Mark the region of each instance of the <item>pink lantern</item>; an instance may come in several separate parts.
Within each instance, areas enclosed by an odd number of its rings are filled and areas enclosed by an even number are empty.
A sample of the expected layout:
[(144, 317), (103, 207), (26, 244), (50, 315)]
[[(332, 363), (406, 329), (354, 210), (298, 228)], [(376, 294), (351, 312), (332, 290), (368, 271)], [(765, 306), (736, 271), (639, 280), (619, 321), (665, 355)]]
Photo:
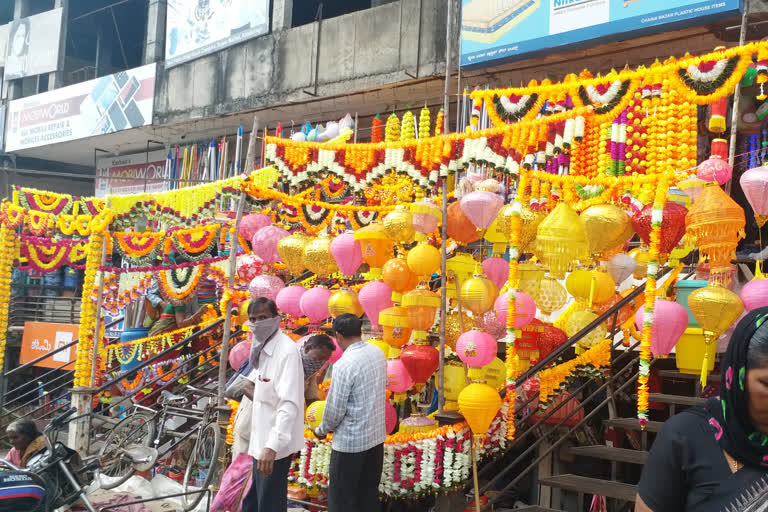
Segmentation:
[(270, 275), (259, 275), (252, 279), (249, 285), (248, 290), (252, 298), (264, 297), (274, 301), (281, 290), (285, 287), (283, 280), (276, 276)]
[(282, 261), (276, 248), (278, 243), (282, 238), (289, 236), (289, 232), (281, 228), (271, 225), (260, 229), (252, 238), (252, 246), (253, 252), (261, 258), (265, 263), (273, 263)]
[(386, 433), (391, 434), (394, 430), (397, 425), (397, 414), (396, 410), (388, 399), (385, 404), (385, 419)]
[(262, 260), (262, 259), (254, 254), (246, 254), (238, 257), (237, 264), (237, 273), (240, 278), (245, 281), (249, 281), (261, 274), (265, 271), (267, 267)]
[[(651, 351), (654, 356), (667, 356), (685, 331), (688, 325), (688, 315), (686, 309), (681, 305), (676, 302), (662, 299), (656, 299), (654, 307), (653, 318), (653, 326), (651, 334)], [(643, 326), (644, 308), (641, 307), (636, 314), (635, 319), (635, 323), (638, 330), (642, 330)]]
[(279, 311), (294, 317), (298, 317), (302, 316), (302, 313), (300, 305), (300, 299), (307, 290), (302, 286), (294, 285), (283, 288), (277, 293), (275, 301)]
[(250, 353), (251, 345), (249, 341), (241, 341), (234, 346), (229, 352), (228, 359), (230, 365), (234, 370), (238, 370), (248, 359)]
[(330, 245), (330, 250), (332, 255), (335, 260), (342, 275), (351, 276), (355, 274), (363, 261), (361, 246), (359, 241), (354, 240), (354, 234), (351, 232), (346, 232), (333, 239)]
[[(516, 310), (514, 327), (519, 329), (525, 327), (535, 318), (536, 310), (535, 301), (526, 293), (519, 290), (516, 293)], [(499, 320), (505, 325), (507, 324), (508, 300), (509, 302), (508, 292), (499, 295), (495, 302), (494, 309)]]
[(371, 323), (373, 329), (377, 330), (381, 328), (378, 321), (380, 311), (393, 306), (392, 297), (392, 289), (382, 281), (374, 280), (362, 287), (359, 292), (358, 297), (360, 303), (366, 315)]
[(732, 168), (724, 158), (713, 154), (706, 160), (699, 165), (697, 169), (696, 176), (705, 181), (712, 182), (716, 182), (720, 185), (723, 185), (729, 181), (732, 175)]
[(409, 390), (413, 386), (414, 382), (402, 361), (399, 359), (392, 359), (387, 361), (387, 372), (388, 380), (387, 389), (395, 393), (403, 393)]
[(740, 294), (744, 307), (747, 312), (757, 308), (768, 306), (768, 279), (762, 278), (755, 278), (744, 285), (741, 290)]
[(329, 289), (322, 287), (317, 287), (308, 290), (300, 297), (300, 308), (303, 314), (308, 317), (311, 323), (318, 324), (330, 316), (328, 308), (328, 302), (332, 294)]
[(272, 221), (269, 216), (262, 214), (249, 214), (242, 218), (238, 228), (239, 233), (247, 240), (251, 240), (256, 233), (262, 228), (271, 225)]
[(483, 273), (495, 284), (498, 289), (502, 289), (509, 277), (509, 263), (501, 257), (494, 256), (484, 260), (482, 263)]
[(503, 199), (500, 195), (484, 190), (477, 190), (466, 195), (461, 199), (460, 204), (461, 210), (477, 229), (482, 230), (486, 230), (490, 226), (497, 216), (504, 203)]
[(507, 333), (505, 324), (501, 322), (494, 311), (489, 311), (480, 317), (476, 318), (475, 323), (477, 327), (491, 335), (497, 340), (500, 340), (505, 337)]
[(458, 356), (463, 362), (472, 367), (479, 368), (491, 363), (496, 356), (497, 348), (497, 341), (489, 334), (479, 330), (473, 329), (460, 335), (456, 343), (456, 351)]
[(412, 224), (416, 231), (426, 234), (430, 234), (436, 230), (440, 222), (442, 210), (437, 206), (433, 200), (429, 199), (425, 199), (411, 204), (412, 218)]
[(758, 223), (761, 227), (765, 221), (765, 217), (768, 216), (768, 164), (763, 166), (752, 168), (743, 173), (740, 179), (740, 183), (744, 192), (745, 196), (753, 210), (756, 217), (763, 217), (763, 219), (758, 218)]

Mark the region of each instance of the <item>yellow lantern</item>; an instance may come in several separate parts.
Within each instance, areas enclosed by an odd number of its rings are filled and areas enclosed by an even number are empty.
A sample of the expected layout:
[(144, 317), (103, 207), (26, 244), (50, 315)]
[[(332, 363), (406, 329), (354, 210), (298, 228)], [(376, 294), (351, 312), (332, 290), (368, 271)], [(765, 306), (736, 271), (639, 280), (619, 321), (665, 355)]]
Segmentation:
[(537, 264), (532, 262), (523, 262), (518, 264), (518, 283), (517, 288), (527, 294), (535, 300), (537, 299), (542, 279), (544, 278), (545, 270)]
[(628, 254), (636, 261), (636, 267), (633, 273), (633, 277), (636, 279), (644, 279), (647, 274), (647, 268), (650, 257), (647, 248), (643, 247), (639, 247), (632, 249)]
[(473, 276), (479, 263), (470, 255), (465, 253), (459, 253), (447, 260), (446, 265), (447, 279), (454, 281), (447, 285), (447, 293), (449, 298), (456, 298), (456, 291), (457, 287), (455, 282), (458, 281), (458, 288), (462, 285), (465, 280)]
[(486, 231), (484, 235), (485, 240), (493, 244), (492, 250), (493, 254), (502, 254), (505, 252), (507, 243), (507, 237), (499, 228), (499, 216), (498, 215)]
[(320, 426), (323, 417), (324, 411), (326, 404), (326, 400), (316, 401), (309, 405), (306, 410), (305, 417), (305, 422), (310, 428), (314, 429)]
[(696, 240), (690, 233), (686, 233), (682, 238), (678, 245), (670, 251), (668, 259), (668, 265), (672, 268), (679, 266), (679, 261), (687, 256), (696, 246)]
[(383, 329), (383, 337), (385, 342), (394, 348), (399, 349), (408, 343), (412, 332), (409, 321), (409, 313), (407, 307), (397, 306), (384, 309), (379, 312), (379, 323)]
[(371, 274), (373, 278), (377, 278), (381, 276), (381, 268), (393, 255), (394, 242), (389, 238), (381, 225), (373, 221), (372, 223), (354, 232), (354, 240), (360, 242), (363, 260), (369, 265)]
[(412, 222), (412, 214), (408, 207), (399, 204), (395, 209), (384, 217), (383, 224), (384, 231), (391, 240), (403, 243), (411, 243), (414, 239), (415, 233), (415, 229)]
[(471, 278), (466, 280), (460, 288), (459, 299), (462, 306), (470, 311), (476, 316), (480, 316), (491, 310), (498, 295), (498, 290), (495, 284), (489, 279), (480, 274), (476, 274)]
[(371, 339), (366, 342), (374, 346), (375, 346), (381, 350), (385, 357), (388, 357), (389, 353), (390, 347), (386, 342), (380, 339)]
[(238, 311), (238, 315), (241, 325), (245, 325), (245, 323), (249, 321), (248, 312), (248, 308), (252, 299), (248, 299), (240, 304)]
[(585, 270), (582, 269), (571, 272), (566, 280), (566, 287), (569, 293), (578, 299), (587, 303), (591, 307), (592, 303), (600, 304), (609, 300), (614, 296), (615, 283), (613, 279), (609, 274), (595, 270)]
[[(564, 329), (568, 336), (572, 337), (599, 317), (596, 313), (588, 310), (580, 310), (572, 313), (565, 322)], [(602, 342), (605, 338), (607, 331), (605, 323), (601, 323), (584, 337), (577, 342), (577, 346), (578, 352), (586, 350)]]
[(359, 317), (363, 315), (364, 311), (360, 303), (356, 292), (347, 288), (342, 288), (331, 295), (331, 296), (328, 302), (328, 310), (333, 319), (342, 314), (349, 313)]
[(455, 351), (456, 347), (456, 342), (461, 334), (471, 329), (475, 325), (472, 319), (469, 315), (462, 311), (460, 315), (458, 312), (451, 313), (446, 317), (445, 328), (445, 340), (446, 346), (448, 346)]
[[(545, 217), (543, 213), (536, 212), (532, 210), (527, 206), (523, 206), (520, 215), (522, 223), (520, 238), (520, 254), (534, 252), (535, 246), (534, 242), (536, 239), (538, 226)], [(508, 242), (511, 238), (512, 222), (512, 217), (514, 214), (514, 204), (506, 204), (500, 211), (497, 217), (498, 224), (498, 228), (504, 235)]]
[(409, 292), (403, 295), (403, 304), (407, 309), (410, 327), (414, 330), (414, 341), (419, 341), (426, 340), (427, 332), (432, 326), (435, 320), (436, 312), (441, 303), (440, 296), (433, 292), (425, 288), (420, 287)]
[(563, 278), (568, 268), (578, 260), (588, 259), (589, 253), (586, 235), (577, 213), (564, 202), (560, 202), (538, 226), (536, 241), (536, 254), (542, 262), (548, 265), (552, 276), (556, 278)]
[(464, 388), (460, 393), (458, 399), (459, 410), (466, 420), (472, 430), (475, 448), (481, 446), (488, 431), (501, 406), (502, 402), (498, 392), (489, 385), (473, 382)]
[[(702, 385), (706, 386), (709, 359), (711, 356), (712, 346), (720, 335), (736, 321), (744, 311), (744, 306), (739, 296), (723, 286), (709, 284), (690, 293), (688, 300), (688, 305), (691, 312), (703, 330), (705, 342), (705, 351), (702, 365), (701, 378)], [(703, 193), (693, 207), (702, 199)]]
[(460, 393), (467, 385), (464, 367), (461, 363), (453, 361), (444, 366), (444, 396), (446, 401), (444, 407), (445, 410), (458, 410), (458, 398)]
[(590, 254), (597, 255), (616, 248), (624, 244), (634, 233), (629, 216), (620, 207), (610, 204), (603, 204), (589, 207), (581, 213), (580, 220), (586, 235)]
[(435, 272), (439, 272), (441, 260), (441, 255), (439, 250), (425, 241), (422, 241), (409, 251), (407, 258), (407, 264), (411, 271), (423, 280), (427, 280)]
[(333, 273), (338, 272), (338, 267), (330, 248), (332, 239), (326, 232), (322, 232), (318, 237), (311, 241), (305, 246), (303, 254), (304, 262), (304, 267), (314, 273), (319, 277), (328, 277)]
[(295, 233), (281, 239), (277, 245), (277, 249), (278, 253), (292, 275), (299, 275), (304, 269), (304, 251), (311, 239), (302, 233)]
[(501, 390), (506, 384), (506, 367), (504, 361), (503, 361), (497, 357), (490, 363), (482, 368), (482, 377), (486, 384), (497, 390)]
[(539, 291), (535, 301), (537, 306), (541, 312), (548, 315), (560, 309), (566, 304), (568, 297), (566, 289), (556, 280), (550, 277), (545, 277), (541, 282), (539, 286)]

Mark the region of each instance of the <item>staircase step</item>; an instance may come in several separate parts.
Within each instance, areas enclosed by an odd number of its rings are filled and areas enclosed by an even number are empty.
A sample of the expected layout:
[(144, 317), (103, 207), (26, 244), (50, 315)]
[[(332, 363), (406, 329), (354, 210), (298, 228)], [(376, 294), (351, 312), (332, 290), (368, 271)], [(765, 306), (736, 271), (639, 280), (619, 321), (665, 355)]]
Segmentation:
[(643, 465), (646, 461), (648, 456), (648, 452), (644, 451), (612, 447), (603, 445), (592, 445), (594, 446), (573, 447), (569, 450), (572, 454), (597, 458), (612, 461)]
[[(635, 418), (616, 418), (612, 419), (604, 420), (604, 425), (616, 428), (621, 428), (627, 430), (635, 430), (639, 431), (642, 430), (638, 420)], [(664, 422), (649, 421), (646, 426), (645, 431), (656, 433), (659, 432)]]
[[(659, 370), (659, 376), (663, 378), (692, 381), (696, 381), (700, 380), (700, 374), (693, 374), (683, 373), (676, 370)], [(708, 376), (708, 382), (721, 382), (721, 375), (718, 373), (710, 373)]]
[(637, 487), (633, 485), (611, 481), (591, 478), (570, 474), (566, 474), (543, 478), (539, 478), (539, 484), (585, 494), (594, 494), (617, 499), (629, 502), (634, 502), (636, 497)]
[(649, 393), (649, 401), (661, 403), (688, 406), (693, 406), (705, 404), (708, 399), (700, 397), (695, 397), (657, 393)]

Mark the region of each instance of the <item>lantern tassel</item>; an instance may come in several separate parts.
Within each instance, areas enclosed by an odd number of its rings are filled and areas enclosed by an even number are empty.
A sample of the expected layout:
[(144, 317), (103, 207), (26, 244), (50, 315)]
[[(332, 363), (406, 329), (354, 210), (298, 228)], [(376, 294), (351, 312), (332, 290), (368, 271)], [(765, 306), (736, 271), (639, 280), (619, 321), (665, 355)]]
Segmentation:
[(768, 220), (768, 215), (755, 214), (755, 219), (757, 223), (758, 227), (762, 228), (766, 223)]
[(708, 349), (705, 353), (702, 365), (701, 373), (700, 377), (700, 381), (702, 389), (706, 387), (708, 374), (708, 368), (709, 356)]

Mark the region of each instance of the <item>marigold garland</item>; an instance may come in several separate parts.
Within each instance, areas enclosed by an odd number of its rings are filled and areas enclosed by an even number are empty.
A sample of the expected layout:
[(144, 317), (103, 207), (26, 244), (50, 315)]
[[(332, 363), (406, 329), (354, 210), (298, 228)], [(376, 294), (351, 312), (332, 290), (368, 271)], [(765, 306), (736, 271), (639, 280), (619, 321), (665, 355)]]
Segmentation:
[(605, 339), (605, 340), (589, 349), (575, 358), (551, 368), (547, 368), (540, 371), (537, 375), (539, 382), (539, 398), (541, 403), (547, 402), (552, 395), (558, 390), (568, 377), (580, 367), (590, 366), (597, 369), (610, 365), (611, 359), (612, 339)]
[(4, 225), (0, 225), (0, 369), (4, 368), (5, 349), (7, 336), (9, 307), (10, 305), (11, 275), (12, 267), (16, 246), (16, 241), (15, 232), (11, 229)]
[[(97, 363), (92, 360), (92, 348), (98, 337), (95, 332), (96, 316), (96, 300), (82, 300), (81, 304), (79, 338), (77, 346), (73, 387), (91, 387), (90, 374), (91, 366)], [(83, 298), (94, 296), (99, 292), (96, 283), (96, 275), (102, 261), (103, 244), (106, 243), (105, 236), (100, 234), (91, 234), (86, 255), (86, 261), (83, 285)]]

